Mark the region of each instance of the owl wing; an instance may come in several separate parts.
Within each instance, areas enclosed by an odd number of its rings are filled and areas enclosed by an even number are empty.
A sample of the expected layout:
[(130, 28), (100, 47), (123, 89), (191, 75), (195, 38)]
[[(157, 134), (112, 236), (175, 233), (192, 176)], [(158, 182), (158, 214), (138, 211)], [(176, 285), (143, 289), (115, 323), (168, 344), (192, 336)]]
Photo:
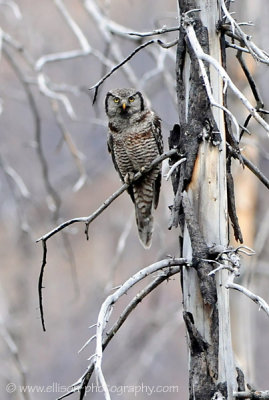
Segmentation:
[[(113, 163), (115, 168), (119, 175), (122, 182), (124, 183), (124, 178), (121, 173), (117, 163), (114, 151), (113, 142), (113, 137), (109, 132), (107, 142), (108, 152), (111, 154)], [(133, 202), (135, 201), (134, 199), (134, 195), (133, 190), (131, 184), (127, 190)]]
[(111, 155), (114, 166), (119, 175), (121, 180), (124, 181), (124, 178), (121, 173), (118, 167), (117, 162), (115, 156), (113, 145), (113, 138), (111, 134), (108, 134), (108, 138), (107, 143), (108, 151)]
[(159, 154), (162, 154), (164, 149), (163, 148), (163, 140), (161, 132), (161, 119), (155, 114), (154, 113), (153, 122), (153, 134), (158, 148)]
[[(161, 132), (161, 119), (155, 114), (154, 113), (153, 124), (153, 135), (160, 155), (161, 154), (162, 154), (164, 149), (163, 146), (163, 140)], [(158, 205), (161, 185), (162, 172), (160, 168), (160, 171), (155, 181), (154, 188), (154, 208), (156, 209)]]

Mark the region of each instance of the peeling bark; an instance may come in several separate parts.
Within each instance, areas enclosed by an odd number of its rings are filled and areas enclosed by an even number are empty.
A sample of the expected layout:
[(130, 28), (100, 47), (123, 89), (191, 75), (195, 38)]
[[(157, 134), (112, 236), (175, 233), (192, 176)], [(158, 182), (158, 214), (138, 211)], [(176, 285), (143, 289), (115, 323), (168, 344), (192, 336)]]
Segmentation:
[[(182, 274), (184, 317), (187, 333), (189, 352), (189, 398), (199, 400), (218, 398), (232, 399), (232, 394), (236, 386), (235, 372), (231, 342), (229, 316), (229, 301), (227, 291), (224, 287), (227, 271), (222, 271), (216, 277), (208, 276), (213, 264), (207, 261), (213, 257), (209, 250), (212, 246), (228, 247), (228, 208), (227, 199), (225, 122), (222, 110), (216, 109), (212, 110), (201, 75), (197, 58), (187, 40), (183, 26), (180, 28), (177, 52), (177, 91), (180, 129), (176, 124), (170, 134), (169, 148), (179, 148), (180, 152), (187, 159), (173, 172), (172, 181), (175, 197), (172, 209), (171, 227), (180, 227), (180, 235), (182, 235), (182, 255), (191, 260), (195, 268), (184, 267)], [(223, 54), (217, 27), (221, 15), (217, 2), (210, 0), (206, 2), (199, 0), (178, 0), (180, 15), (194, 9), (202, 10), (191, 14), (196, 35), (204, 51), (222, 62)], [(224, 101), (222, 83), (218, 75), (208, 66), (207, 71), (214, 96), (221, 105)], [(171, 160), (171, 164), (177, 161), (176, 157)]]

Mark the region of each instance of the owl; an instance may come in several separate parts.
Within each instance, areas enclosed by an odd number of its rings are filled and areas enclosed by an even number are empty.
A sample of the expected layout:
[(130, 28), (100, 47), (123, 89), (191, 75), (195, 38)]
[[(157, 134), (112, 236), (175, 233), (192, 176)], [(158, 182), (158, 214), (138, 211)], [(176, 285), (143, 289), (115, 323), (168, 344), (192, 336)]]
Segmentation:
[[(108, 149), (112, 156), (113, 163), (123, 183), (129, 183), (134, 174), (151, 164), (154, 159), (163, 152), (163, 142), (161, 132), (161, 120), (156, 114), (146, 107), (142, 94), (136, 89), (117, 89), (109, 91), (106, 96), (105, 103), (105, 110), (108, 117)], [(151, 244), (153, 229), (153, 209), (157, 209), (161, 184), (161, 166), (160, 164), (129, 186), (128, 192), (134, 204), (137, 225), (139, 237), (142, 244), (145, 248), (149, 248)]]

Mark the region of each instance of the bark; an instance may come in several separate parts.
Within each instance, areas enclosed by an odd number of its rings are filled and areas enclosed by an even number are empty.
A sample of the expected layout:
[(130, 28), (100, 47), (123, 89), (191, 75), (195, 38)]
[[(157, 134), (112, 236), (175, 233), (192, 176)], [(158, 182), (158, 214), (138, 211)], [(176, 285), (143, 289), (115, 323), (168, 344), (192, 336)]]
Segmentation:
[[(175, 198), (172, 210), (171, 227), (181, 226), (181, 235), (182, 255), (193, 260), (196, 268), (183, 267), (182, 282), (184, 313), (184, 320), (186, 325), (189, 351), (189, 398), (199, 400), (218, 398), (232, 399), (233, 390), (237, 389), (230, 330), (229, 299), (225, 284), (227, 277), (227, 271), (222, 271), (214, 277), (208, 275), (212, 268), (212, 263), (206, 262), (210, 257), (209, 248), (215, 245), (228, 246), (228, 212), (226, 166), (225, 124), (222, 110), (211, 108), (200, 72), (198, 63), (182, 26), (179, 35), (177, 54), (177, 91), (180, 128), (176, 125), (171, 133), (169, 142), (170, 148), (178, 147), (187, 160), (173, 173), (172, 180)], [(198, 9), (202, 11), (189, 14), (193, 19), (193, 24), (198, 40), (205, 51), (222, 63), (223, 57), (221, 50), (220, 37), (216, 30), (221, 17), (219, 6), (215, 0), (177, 0), (181, 16), (189, 10)], [(223, 89), (221, 80), (215, 71), (208, 66), (208, 73), (214, 97), (218, 103), (223, 104)]]

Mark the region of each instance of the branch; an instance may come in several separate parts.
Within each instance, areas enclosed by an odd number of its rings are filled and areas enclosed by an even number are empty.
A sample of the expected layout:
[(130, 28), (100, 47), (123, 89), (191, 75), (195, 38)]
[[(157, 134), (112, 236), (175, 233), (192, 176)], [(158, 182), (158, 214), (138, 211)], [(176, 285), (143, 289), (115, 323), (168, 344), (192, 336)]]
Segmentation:
[[(181, 259), (166, 259), (153, 264), (139, 271), (125, 282), (116, 292), (109, 296), (107, 298), (101, 307), (98, 318), (96, 333), (96, 338), (98, 342), (96, 345), (96, 352), (91, 362), (83, 376), (74, 384), (73, 383), (71, 391), (58, 399), (58, 400), (62, 399), (78, 391), (82, 392), (79, 399), (83, 400), (86, 388), (94, 370), (99, 367), (99, 374), (101, 369), (102, 355), (103, 351), (115, 335), (130, 314), (145, 297), (165, 280), (181, 271), (182, 265), (186, 264), (188, 260), (179, 258)], [(162, 274), (155, 279), (135, 296), (123, 311), (118, 319), (104, 337), (103, 333), (108, 322), (107, 314), (109, 316), (115, 303), (122, 295), (126, 294), (129, 289), (147, 276), (159, 270), (162, 270)], [(103, 387), (106, 394), (106, 399), (110, 399), (109, 392)], [(106, 386), (106, 382), (103, 379), (103, 382)]]
[(168, 172), (165, 177), (166, 180), (168, 181), (173, 173), (175, 172), (176, 168), (184, 162), (186, 161), (186, 158), (184, 157), (180, 159), (174, 163)]
[(143, 37), (153, 36), (162, 34), (170, 32), (179, 31), (180, 28), (178, 27), (174, 27), (168, 28), (165, 26), (164, 26), (160, 29), (154, 30), (150, 32), (128, 32), (128, 35), (132, 36)]
[(236, 398), (241, 399), (251, 399), (255, 400), (258, 399), (269, 399), (269, 390), (261, 391), (254, 390), (252, 391), (247, 391), (237, 392), (233, 392), (233, 396)]
[(221, 0), (221, 6), (225, 15), (229, 21), (231, 25), (231, 29), (233, 34), (236, 34), (239, 38), (238, 40), (244, 43), (254, 58), (254, 59), (264, 63), (269, 64), (269, 58), (266, 53), (255, 45), (250, 39), (251, 37), (243, 32), (238, 23), (234, 20), (229, 12), (226, 7), (225, 2), (224, 0)]
[(87, 179), (87, 174), (84, 166), (82, 161), (85, 157), (77, 148), (71, 135), (65, 125), (59, 109), (58, 102), (52, 100), (52, 110), (55, 116), (57, 124), (62, 134), (62, 137), (66, 144), (74, 160), (77, 167), (79, 173), (79, 177), (77, 181), (73, 187), (74, 192), (78, 191), (85, 183)]
[(238, 291), (242, 293), (248, 297), (257, 304), (258, 304), (260, 309), (262, 309), (269, 317), (269, 306), (267, 302), (262, 298), (241, 285), (231, 282), (229, 282), (224, 286), (228, 289), (233, 289)]
[(13, 58), (10, 53), (6, 48), (6, 46), (3, 46), (3, 52), (9, 63), (13, 69), (15, 73), (23, 87), (25, 91), (33, 118), (34, 122), (35, 135), (35, 139), (38, 157), (40, 161), (42, 172), (43, 177), (47, 193), (52, 201), (53, 205), (54, 219), (56, 221), (58, 217), (58, 214), (61, 202), (60, 198), (58, 194), (51, 184), (49, 179), (48, 172), (48, 165), (44, 153), (42, 146), (41, 139), (41, 119), (38, 107), (29, 85), (24, 78), (24, 76), (17, 62)]
[(258, 167), (249, 160), (243, 155), (241, 154), (243, 160), (245, 165), (249, 168), (260, 181), (269, 189), (269, 179), (260, 171)]
[[(116, 63), (120, 63), (123, 57), (120, 46), (115, 42), (113, 35), (112, 35), (115, 31), (112, 27), (109, 21), (106, 17), (102, 12), (94, 0), (83, 0), (83, 4), (86, 10), (94, 20), (96, 26), (99, 30), (104, 39), (105, 43), (109, 45), (110, 51), (113, 55), (113, 59), (115, 59)], [(132, 85), (135, 87), (139, 87), (139, 81), (132, 68), (127, 63), (123, 67), (123, 71)], [(112, 24), (114, 29), (116, 24)]]
[(149, 172), (152, 168), (160, 163), (165, 159), (170, 157), (178, 152), (178, 149), (173, 149), (157, 157), (149, 166), (135, 174), (132, 180), (128, 183), (123, 184), (119, 189), (103, 202), (103, 203), (95, 212), (90, 215), (86, 217), (79, 217), (68, 220), (64, 222), (46, 234), (39, 238), (36, 242), (42, 241), (43, 247), (43, 253), (41, 270), (39, 278), (38, 293), (39, 291), (39, 301), (41, 318), (43, 330), (45, 331), (44, 317), (42, 301), (42, 291), (43, 287), (42, 285), (44, 270), (46, 264), (47, 256), (47, 250), (46, 241), (51, 237), (64, 229), (68, 226), (75, 223), (82, 222), (86, 224), (85, 233), (88, 240), (88, 231), (90, 223), (94, 221), (96, 217), (100, 215), (110, 204), (126, 190), (135, 181), (139, 179), (144, 175)]
[(27, 198), (31, 197), (30, 196), (30, 193), (27, 187), (22, 178), (15, 169), (8, 164), (7, 163), (3, 158), (3, 157), (0, 152), (0, 166), (3, 170), (7, 177), (12, 179), (12, 180), (16, 185), (17, 186), (22, 197)]
[(258, 113), (256, 109), (252, 105), (244, 95), (237, 87), (233, 82), (230, 77), (222, 66), (212, 57), (204, 52), (197, 38), (193, 27), (191, 24), (189, 19), (185, 18), (184, 27), (189, 40), (195, 54), (198, 60), (201, 71), (206, 87), (208, 95), (212, 105), (220, 108), (227, 112), (232, 119), (236, 127), (238, 134), (238, 140), (239, 138), (239, 127), (237, 122), (235, 118), (230, 111), (221, 105), (217, 104), (214, 100), (212, 96), (210, 85), (206, 72), (205, 67), (201, 61), (206, 61), (214, 67), (221, 77), (224, 83), (224, 90), (228, 85), (233, 92), (240, 100), (260, 125), (266, 130), (269, 136), (269, 125), (265, 121)]
[(22, 14), (19, 7), (14, 1), (10, 0), (5, 0), (7, 1), (2, 0), (1, 2), (0, 0), (0, 6), (8, 6), (13, 11), (14, 15), (18, 20), (22, 19)]
[(96, 84), (89, 88), (89, 90), (95, 89), (95, 91), (93, 100), (93, 104), (95, 103), (98, 93), (99, 88), (108, 77), (109, 77), (117, 70), (122, 66), (128, 62), (134, 55), (144, 48), (154, 43), (158, 44), (159, 45), (164, 48), (169, 48), (173, 46), (177, 43), (177, 40), (172, 42), (168, 44), (164, 43), (161, 41), (156, 39), (152, 39), (152, 40), (146, 42), (139, 46), (123, 60), (109, 71), (106, 75), (101, 78)]
[(74, 20), (69, 13), (62, 0), (54, 0), (55, 3), (58, 8), (62, 14), (67, 23), (77, 38), (79, 42), (81, 47), (86, 53), (90, 51), (91, 47), (86, 37), (78, 25)]
[(122, 61), (114, 67), (104, 76), (93, 86), (89, 88), (90, 90), (95, 89), (94, 97), (93, 100), (93, 104), (95, 103), (97, 96), (99, 87), (102, 85), (105, 80), (109, 77), (117, 70), (127, 62), (137, 53), (144, 48), (152, 44), (152, 43), (156, 43), (156, 40), (154, 39), (151, 40), (139, 46), (128, 56)]
[(239, 155), (228, 143), (228, 147), (231, 154), (234, 158), (241, 159), (238, 157), (241, 157), (244, 163), (250, 171), (252, 171), (257, 178), (264, 184), (267, 189), (269, 189), (269, 179), (260, 171), (258, 167), (254, 164), (242, 154)]
[(39, 73), (37, 77), (37, 81), (40, 92), (44, 95), (52, 99), (62, 102), (65, 108), (67, 113), (72, 120), (76, 120), (76, 115), (70, 101), (67, 96), (61, 93), (57, 93), (49, 88), (47, 84), (47, 80), (46, 76), (42, 73)]

